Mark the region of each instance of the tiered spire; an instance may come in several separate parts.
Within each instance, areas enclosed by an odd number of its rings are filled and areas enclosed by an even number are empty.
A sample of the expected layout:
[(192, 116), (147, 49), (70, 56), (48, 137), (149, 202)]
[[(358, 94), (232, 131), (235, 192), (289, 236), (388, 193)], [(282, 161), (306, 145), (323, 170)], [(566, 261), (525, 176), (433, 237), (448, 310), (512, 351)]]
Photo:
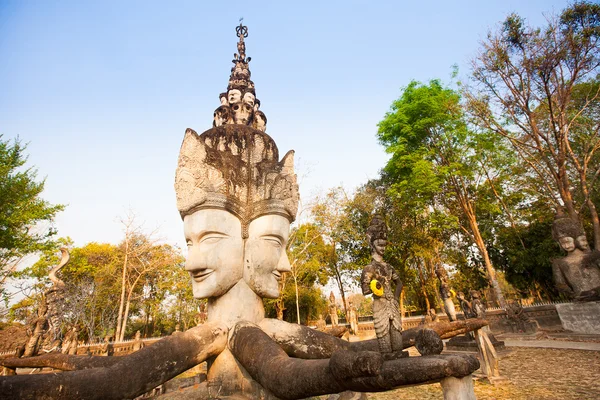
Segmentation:
[(234, 54), (233, 65), (226, 92), (219, 95), (221, 106), (215, 110), (213, 126), (217, 127), (228, 124), (238, 124), (250, 126), (265, 133), (267, 120), (265, 114), (259, 110), (260, 102), (256, 97), (254, 82), (250, 79), (251, 73), (249, 67), (250, 57), (246, 57), (246, 48), (244, 39), (248, 36), (248, 28), (241, 23), (236, 28), (236, 34), (239, 39), (237, 46), (238, 52)]

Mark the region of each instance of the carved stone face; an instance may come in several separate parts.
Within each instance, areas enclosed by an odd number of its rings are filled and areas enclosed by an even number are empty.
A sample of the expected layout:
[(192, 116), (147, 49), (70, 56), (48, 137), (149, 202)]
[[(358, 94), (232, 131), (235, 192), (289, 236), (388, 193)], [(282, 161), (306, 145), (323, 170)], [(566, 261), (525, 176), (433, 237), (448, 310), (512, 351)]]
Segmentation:
[(589, 244), (585, 235), (581, 235), (575, 238), (575, 243), (576, 247), (583, 251), (587, 251), (590, 249)]
[(248, 124), (251, 118), (253, 109), (249, 104), (238, 102), (231, 106), (232, 109), (234, 122), (237, 124), (241, 124), (246, 125)]
[(207, 298), (221, 296), (232, 288), (243, 277), (243, 259), (244, 245), (241, 235), (241, 224), (239, 219), (227, 211), (216, 209), (204, 209), (184, 217), (184, 231), (188, 248), (188, 254), (186, 260), (185, 269), (189, 272), (192, 279), (193, 294), (195, 298)]
[(229, 104), (232, 104), (237, 103), (241, 101), (241, 91), (237, 89), (232, 89), (228, 91), (228, 100)]
[(559, 244), (562, 249), (570, 253), (571, 252), (575, 249), (575, 240), (571, 237), (567, 236), (563, 236), (558, 239)]
[(242, 101), (247, 104), (251, 106), (253, 109), (255, 102), (255, 97), (252, 93), (248, 92), (246, 92), (243, 97)]
[(232, 118), (231, 115), (231, 110), (228, 106), (224, 105), (221, 106), (215, 110), (214, 114), (214, 118), (213, 125), (216, 127), (221, 126), (230, 122)]
[(387, 245), (387, 240), (383, 239), (376, 239), (371, 243), (372, 251), (377, 254), (381, 256), (383, 256), (385, 249)]
[(279, 294), (279, 282), (282, 278), (282, 273), (291, 271), (290, 264), (286, 252), (286, 246), (289, 235), (290, 224), (287, 218), (277, 215), (266, 215), (253, 220), (250, 224), (248, 230), (249, 237), (246, 239), (245, 256), (246, 261), (243, 273), (244, 280), (257, 295), (264, 298), (277, 298)]
[(222, 106), (227, 106), (229, 105), (228, 98), (227, 94), (225, 94), (220, 97), (220, 102)]
[(255, 112), (254, 117), (254, 128), (262, 132), (266, 132), (266, 122), (264, 118), (263, 117), (262, 112)]

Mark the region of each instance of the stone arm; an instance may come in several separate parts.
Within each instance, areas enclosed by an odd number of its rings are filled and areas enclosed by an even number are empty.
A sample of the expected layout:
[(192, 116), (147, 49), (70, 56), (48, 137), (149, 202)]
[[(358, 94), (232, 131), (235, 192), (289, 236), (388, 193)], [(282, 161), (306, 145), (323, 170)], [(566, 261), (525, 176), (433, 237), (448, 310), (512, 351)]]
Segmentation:
[[(170, 336), (128, 356), (116, 357), (119, 361), (110, 366), (51, 374), (21, 375), (0, 377), (0, 399), (114, 399), (135, 398), (211, 357), (220, 354), (226, 347), (228, 328), (220, 323), (209, 323), (202, 326), (193, 328), (181, 334)], [(79, 360), (81, 356), (70, 356), (62, 355), (64, 359)], [(30, 361), (35, 360), (40, 361), (39, 357), (31, 357)], [(24, 363), (28, 360), (22, 359)]]
[(560, 259), (553, 259), (552, 262), (552, 268), (553, 278), (555, 285), (559, 292), (567, 294), (574, 297), (574, 292), (572, 288), (569, 284), (561, 268), (563, 261)]
[(370, 287), (370, 282), (374, 279), (374, 275), (373, 266), (369, 265), (365, 267), (364, 268), (361, 275), (361, 287), (363, 295), (367, 295), (372, 294), (372, 291)]
[(469, 375), (479, 367), (479, 362), (473, 356), (455, 355), (443, 355), (415, 357), (384, 361), (380, 353), (371, 351), (351, 351), (345, 350), (334, 352), (330, 358), (309, 360), (289, 357), (281, 347), (256, 325), (242, 321), (234, 327), (228, 346), (236, 359), (257, 382), (281, 399), (296, 399), (341, 392), (347, 390), (366, 392), (386, 391), (400, 386), (436, 382), (450, 376), (459, 378)]
[[(331, 357), (338, 350), (356, 351), (379, 351), (377, 339), (354, 342), (349, 342), (320, 331), (302, 325), (290, 323), (275, 319), (264, 319), (258, 326), (290, 356), (305, 359), (322, 359)], [(426, 328), (434, 331), (443, 339), (448, 339), (455, 336), (479, 329), (489, 324), (486, 320), (478, 319), (471, 319), (451, 322), (443, 321), (428, 324)], [(414, 346), (418, 335), (424, 327), (418, 327), (402, 331), (402, 343), (404, 349)]]
[(392, 280), (393, 280), (395, 284), (394, 299), (399, 302), (403, 286), (403, 284), (398, 274), (395, 269), (392, 269)]

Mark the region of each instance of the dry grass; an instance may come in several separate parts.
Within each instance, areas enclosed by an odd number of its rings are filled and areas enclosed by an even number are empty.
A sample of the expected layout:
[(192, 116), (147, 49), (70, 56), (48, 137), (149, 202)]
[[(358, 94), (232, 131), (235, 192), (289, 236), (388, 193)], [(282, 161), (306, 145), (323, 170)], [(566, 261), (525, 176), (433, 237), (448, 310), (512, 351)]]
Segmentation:
[[(557, 399), (574, 400), (600, 399), (600, 352), (579, 350), (540, 349), (530, 348), (513, 348), (510, 353), (503, 357), (499, 363), (501, 375), (509, 379), (507, 383), (499, 384), (495, 386), (481, 381), (475, 381), (475, 392), (478, 399), (498, 400), (502, 399), (511, 400), (553, 400)], [(382, 393), (369, 394), (369, 400), (380, 400), (403, 399), (410, 400), (438, 400), (444, 398), (439, 383), (408, 388)]]

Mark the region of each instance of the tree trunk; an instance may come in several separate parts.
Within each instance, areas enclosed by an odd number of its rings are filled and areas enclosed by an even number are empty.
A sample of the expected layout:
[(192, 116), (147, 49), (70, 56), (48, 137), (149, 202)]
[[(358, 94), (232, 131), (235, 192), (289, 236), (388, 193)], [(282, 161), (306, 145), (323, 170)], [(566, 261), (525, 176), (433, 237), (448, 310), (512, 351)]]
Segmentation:
[(428, 312), (430, 308), (430, 304), (427, 293), (425, 281), (425, 278), (423, 274), (422, 267), (422, 261), (423, 260), (419, 259), (417, 265), (418, 272), (419, 274), (420, 286), (426, 305), (426, 309), (424, 314), (427, 315)]
[(403, 318), (405, 317), (404, 300), (405, 294), (405, 290), (404, 286), (402, 287), (400, 298), (400, 307), (401, 317)]
[(125, 332), (128, 320), (128, 316), (130, 308), (130, 306), (131, 300), (129, 295), (126, 302), (126, 304), (124, 314), (123, 313), (122, 327), (120, 331), (120, 335), (118, 339), (114, 339), (119, 341), (122, 342), (124, 339)]
[(594, 203), (588, 195), (586, 203), (590, 212), (591, 219), (593, 228), (593, 238), (594, 250), (600, 251), (600, 221), (597, 210)]
[(126, 281), (128, 258), (128, 249), (129, 245), (128, 240), (126, 237), (125, 256), (123, 267), (121, 285), (122, 285), (121, 290), (119, 309), (117, 317), (117, 322), (115, 336), (115, 340), (118, 340), (121, 334), (121, 329), (123, 312), (125, 303), (126, 287)]
[(294, 273), (293, 279), (294, 277), (295, 289), (296, 306), (297, 316), (297, 323), (300, 324), (300, 318), (299, 301), (299, 297), (297, 279), (297, 277)]
[(485, 266), (489, 283), (492, 288), (494, 293), (495, 301), (499, 307), (506, 308), (506, 303), (496, 278), (496, 273), (492, 265), (487, 249), (480, 232), (474, 211), (468, 199), (464, 199), (463, 195), (459, 196), (461, 205), (468, 220), (471, 232), (476, 245), (478, 248), (484, 261)]

